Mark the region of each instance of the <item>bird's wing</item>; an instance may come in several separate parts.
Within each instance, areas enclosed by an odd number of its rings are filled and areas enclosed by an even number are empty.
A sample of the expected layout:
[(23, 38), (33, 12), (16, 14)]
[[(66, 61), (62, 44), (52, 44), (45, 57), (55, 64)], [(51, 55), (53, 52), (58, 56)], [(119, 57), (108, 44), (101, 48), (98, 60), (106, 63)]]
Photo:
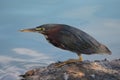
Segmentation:
[(82, 43), (79, 43), (82, 41), (78, 38), (72, 33), (68, 31), (61, 31), (60, 35), (62, 36), (58, 38), (60, 38), (60, 43), (62, 43), (65, 47), (67, 50), (71, 50), (71, 51), (75, 52), (79, 50), (81, 50), (82, 46)]
[(74, 32), (74, 29), (71, 30), (65, 30), (60, 32), (60, 34), (63, 36), (59, 38), (61, 38), (61, 42), (65, 47), (67, 50), (70, 50), (74, 52), (86, 53), (87, 54), (95, 53), (94, 49), (92, 49), (94, 45), (97, 46), (100, 44), (93, 38), (87, 34), (82, 31), (75, 30)]

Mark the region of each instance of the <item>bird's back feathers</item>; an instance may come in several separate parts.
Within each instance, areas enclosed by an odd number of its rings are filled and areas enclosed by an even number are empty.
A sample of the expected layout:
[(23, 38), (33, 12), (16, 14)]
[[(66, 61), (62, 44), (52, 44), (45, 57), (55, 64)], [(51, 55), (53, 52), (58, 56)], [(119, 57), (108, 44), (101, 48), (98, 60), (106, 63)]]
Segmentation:
[(98, 54), (100, 53), (111, 54), (111, 51), (104, 45), (100, 43), (95, 39), (88, 34), (81, 30), (70, 26), (65, 26), (67, 25), (63, 26), (63, 29), (61, 29), (60, 33), (62, 37), (61, 38), (62, 41), (60, 42), (66, 46), (66, 49), (70, 50), (79, 54), (81, 53), (86, 54), (90, 54), (97, 53), (95, 54), (99, 53)]

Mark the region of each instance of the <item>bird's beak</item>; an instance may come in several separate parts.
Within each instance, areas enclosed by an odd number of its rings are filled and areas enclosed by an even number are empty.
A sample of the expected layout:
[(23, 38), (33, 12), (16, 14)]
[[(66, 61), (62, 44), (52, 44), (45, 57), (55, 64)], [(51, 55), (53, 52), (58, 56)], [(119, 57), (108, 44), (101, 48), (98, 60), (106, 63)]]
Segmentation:
[(36, 29), (37, 28), (29, 28), (31, 29), (26, 29), (18, 30), (21, 32), (37, 32)]

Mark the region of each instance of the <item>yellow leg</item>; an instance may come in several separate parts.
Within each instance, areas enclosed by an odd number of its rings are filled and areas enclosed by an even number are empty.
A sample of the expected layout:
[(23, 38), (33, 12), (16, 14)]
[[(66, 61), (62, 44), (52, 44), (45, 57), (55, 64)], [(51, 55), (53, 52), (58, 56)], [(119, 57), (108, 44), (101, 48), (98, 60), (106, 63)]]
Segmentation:
[(79, 57), (79, 61), (83, 61), (83, 59), (80, 53)]
[(83, 56), (79, 55), (79, 59), (70, 59), (66, 61), (59, 63), (58, 62), (55, 66), (57, 67), (61, 67), (67, 64), (76, 63), (74, 62), (79, 62), (83, 61), (82, 57)]

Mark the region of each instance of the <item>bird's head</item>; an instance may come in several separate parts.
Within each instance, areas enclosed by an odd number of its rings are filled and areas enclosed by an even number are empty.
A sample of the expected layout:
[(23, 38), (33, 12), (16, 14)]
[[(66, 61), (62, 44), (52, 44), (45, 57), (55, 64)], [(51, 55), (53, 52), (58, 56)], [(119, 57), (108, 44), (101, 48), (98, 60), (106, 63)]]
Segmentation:
[(59, 24), (43, 24), (45, 25), (38, 26), (35, 28), (23, 29), (19, 31), (24, 32), (37, 32), (42, 34), (46, 34), (44, 35), (56, 32), (61, 28), (61, 25)]

